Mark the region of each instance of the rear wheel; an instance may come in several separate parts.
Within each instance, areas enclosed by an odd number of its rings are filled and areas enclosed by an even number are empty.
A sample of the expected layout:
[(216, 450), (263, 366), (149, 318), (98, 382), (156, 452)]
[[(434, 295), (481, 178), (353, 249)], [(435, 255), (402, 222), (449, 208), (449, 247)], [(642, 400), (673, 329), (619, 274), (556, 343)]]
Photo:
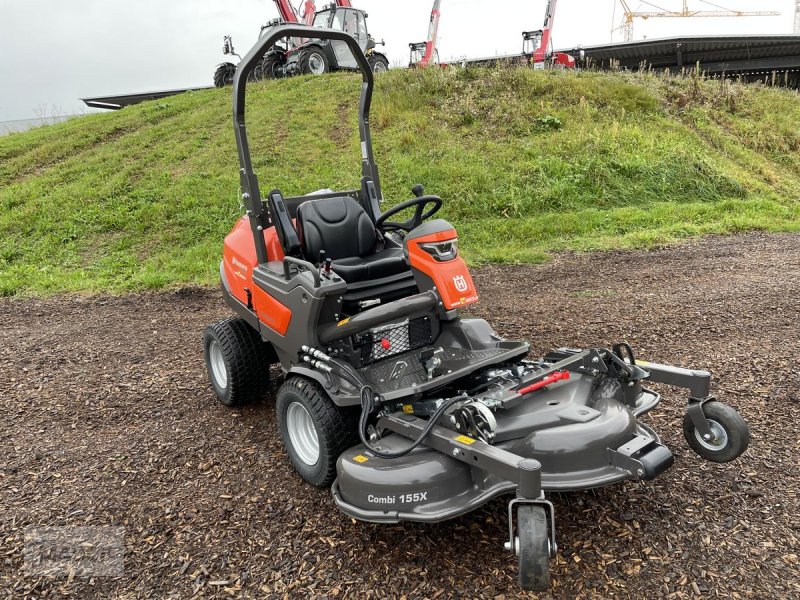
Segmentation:
[(236, 69), (235, 65), (231, 63), (222, 63), (215, 71), (213, 79), (215, 87), (221, 88), (232, 84)]
[(292, 376), (282, 385), (278, 393), (276, 403), (277, 417), (283, 443), (293, 467), (307, 482), (319, 487), (328, 487), (335, 480), (337, 459), (344, 451), (357, 443), (355, 421), (352, 414), (336, 407), (325, 392), (317, 383), (303, 377)]
[(207, 326), (203, 337), (206, 366), (212, 386), (219, 400), (227, 406), (235, 406), (261, 399), (269, 392), (270, 347), (247, 322), (239, 318), (229, 318)]
[(299, 62), (301, 74), (312, 74), (319, 75), (330, 71), (329, 62), (323, 51), (317, 47), (313, 47), (303, 51)]
[(711, 434), (710, 439), (705, 439), (696, 428), (689, 414), (684, 414), (683, 429), (685, 438), (690, 447), (699, 455), (707, 460), (722, 463), (734, 460), (746, 450), (749, 444), (749, 428), (740, 414), (732, 407), (723, 403), (715, 401), (708, 401), (703, 406), (703, 412), (706, 417)]
[(369, 65), (373, 73), (377, 73), (386, 72), (389, 68), (389, 64), (386, 58), (382, 56), (376, 55), (371, 55), (368, 59)]
[(261, 65), (262, 78), (267, 79), (273, 79), (279, 77), (279, 69), (285, 65), (285, 62), (281, 56), (275, 53), (267, 53), (262, 60)]
[(522, 504), (518, 509), (517, 514), (519, 569), (519, 584), (523, 589), (533, 591), (546, 591), (549, 586), (550, 539), (548, 534), (547, 515), (545, 508), (534, 504)]

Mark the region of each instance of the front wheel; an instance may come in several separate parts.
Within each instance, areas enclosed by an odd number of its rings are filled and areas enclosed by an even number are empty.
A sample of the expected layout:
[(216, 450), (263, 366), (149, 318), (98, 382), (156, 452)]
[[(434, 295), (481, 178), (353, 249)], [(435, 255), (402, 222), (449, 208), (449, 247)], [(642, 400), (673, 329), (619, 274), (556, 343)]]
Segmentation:
[(267, 53), (262, 60), (261, 65), (262, 78), (267, 79), (274, 79), (279, 77), (282, 69), (285, 65), (285, 61), (280, 55), (273, 53)]
[(215, 87), (220, 88), (232, 85), (236, 70), (236, 66), (232, 63), (226, 62), (219, 65), (214, 74), (213, 80)]
[(303, 479), (315, 486), (326, 487), (332, 483), (336, 475), (336, 463), (338, 458), (344, 451), (357, 443), (355, 421), (352, 414), (335, 406), (327, 394), (315, 381), (299, 376), (291, 376), (281, 387), (278, 393), (276, 402), (277, 418), (283, 443), (293, 467)]
[(319, 48), (313, 47), (302, 52), (299, 62), (301, 74), (310, 74), (319, 75), (330, 71), (329, 62), (323, 51)]
[(684, 415), (683, 426), (684, 436), (690, 447), (699, 455), (707, 460), (722, 463), (734, 460), (746, 450), (749, 444), (749, 428), (740, 414), (733, 408), (723, 403), (715, 401), (709, 401), (702, 406), (711, 434), (708, 439), (704, 438), (696, 428), (689, 414)]
[(379, 73), (386, 72), (389, 68), (389, 64), (386, 58), (382, 56), (376, 55), (371, 55), (368, 59), (369, 66), (374, 73)]
[(535, 504), (523, 504), (518, 508), (517, 519), (518, 538), (517, 543), (519, 559), (519, 584), (523, 589), (531, 591), (545, 591), (549, 588), (550, 577), (549, 572), (550, 550), (550, 538), (548, 534), (547, 515), (545, 508)]

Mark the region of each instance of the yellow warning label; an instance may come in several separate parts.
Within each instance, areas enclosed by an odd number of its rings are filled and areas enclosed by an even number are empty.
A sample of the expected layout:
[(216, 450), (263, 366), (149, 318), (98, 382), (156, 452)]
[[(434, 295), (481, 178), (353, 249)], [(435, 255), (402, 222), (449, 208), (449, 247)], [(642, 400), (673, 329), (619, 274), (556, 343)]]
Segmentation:
[(412, 405), (408, 404), (404, 404), (406, 405), (403, 405), (403, 412), (407, 414), (411, 414), (413, 413), (413, 409)]
[(356, 455), (353, 459), (354, 461), (359, 463), (363, 463), (369, 460), (368, 458), (362, 455)]
[(347, 318), (340, 320), (337, 324), (337, 326), (341, 326), (349, 322), (350, 318), (351, 317), (347, 317)]
[(475, 442), (476, 440), (467, 436), (463, 435), (460, 435), (454, 438), (454, 440), (466, 444), (471, 444)]

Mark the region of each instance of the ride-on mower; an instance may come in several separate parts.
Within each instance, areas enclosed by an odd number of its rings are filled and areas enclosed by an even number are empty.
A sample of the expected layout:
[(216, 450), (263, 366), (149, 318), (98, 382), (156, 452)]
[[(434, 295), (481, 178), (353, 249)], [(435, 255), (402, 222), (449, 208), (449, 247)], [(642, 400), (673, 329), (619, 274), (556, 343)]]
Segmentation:
[[(459, 253), (455, 228), (436, 216), (443, 200), (415, 185), (413, 198), (381, 212), (382, 193), (371, 142), (369, 117), (374, 75), (356, 39), (343, 31), (290, 25), (269, 30), (239, 64), (233, 83), (233, 110), (245, 214), (226, 238), (220, 270), (225, 299), (237, 316), (209, 326), (204, 335), (205, 358), (213, 388), (224, 405), (235, 405), (267, 395), (270, 364), (279, 364), (285, 378), (276, 397), (277, 421), (288, 458), (301, 477), (315, 486), (332, 486), (333, 500), (344, 513), (365, 521), (391, 523), (401, 521), (439, 522), (471, 511), (500, 495), (510, 494), (506, 548), (518, 556), (520, 585), (541, 591), (549, 585), (549, 559), (556, 554), (555, 510), (543, 492), (589, 489), (629, 480), (649, 480), (673, 464), (673, 454), (639, 418), (659, 404), (660, 395), (646, 387), (648, 380), (688, 389), (689, 396), (682, 429), (689, 444), (703, 459), (730, 462), (747, 449), (749, 434), (742, 416), (710, 395), (710, 373), (637, 360), (628, 344), (586, 349), (559, 348), (538, 359), (528, 359), (529, 343), (501, 338), (484, 319), (462, 317), (459, 311), (479, 300), (475, 285)], [(358, 112), (362, 165), (361, 189), (286, 197), (275, 188), (263, 198), (252, 164), (245, 123), (245, 90), (250, 72), (277, 40), (293, 36), (341, 41), (349, 47), (363, 76)], [(406, 221), (396, 216), (404, 210), (414, 211)]]

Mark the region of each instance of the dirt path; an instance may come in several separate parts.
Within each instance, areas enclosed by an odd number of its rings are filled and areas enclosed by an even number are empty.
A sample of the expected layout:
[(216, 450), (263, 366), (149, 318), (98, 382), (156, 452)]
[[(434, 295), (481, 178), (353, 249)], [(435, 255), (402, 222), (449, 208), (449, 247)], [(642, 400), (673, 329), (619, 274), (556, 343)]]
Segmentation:
[[(469, 515), (443, 524), (381, 526), (354, 522), (336, 510), (329, 493), (307, 487), (290, 469), (277, 436), (272, 400), (234, 412), (215, 403), (204, 373), (200, 340), (204, 325), (228, 314), (218, 291), (190, 290), (156, 295), (1, 301), (0, 310), (0, 590), (9, 597), (48, 596), (148, 598), (243, 595), (306, 597), (517, 597), (515, 560), (502, 549), (506, 526), (504, 498)], [(553, 568), (552, 597), (800, 598), (800, 374), (800, 235), (751, 235), (710, 239), (660, 251), (558, 257), (547, 266), (483, 268), (475, 272), (482, 299), (476, 312), (490, 319), (501, 334), (530, 338), (537, 354), (559, 345), (601, 345), (627, 339), (642, 357), (711, 369), (718, 381), (717, 396), (740, 408), (753, 429), (751, 449), (734, 465), (702, 463), (687, 447), (680, 432), (683, 398), (669, 391), (661, 408), (648, 419), (676, 454), (676, 466), (653, 482), (620, 486), (590, 493), (552, 494), (558, 517), (559, 557)], [(30, 525), (117, 525), (125, 527), (125, 577), (113, 579), (36, 579), (23, 572), (23, 531)]]

